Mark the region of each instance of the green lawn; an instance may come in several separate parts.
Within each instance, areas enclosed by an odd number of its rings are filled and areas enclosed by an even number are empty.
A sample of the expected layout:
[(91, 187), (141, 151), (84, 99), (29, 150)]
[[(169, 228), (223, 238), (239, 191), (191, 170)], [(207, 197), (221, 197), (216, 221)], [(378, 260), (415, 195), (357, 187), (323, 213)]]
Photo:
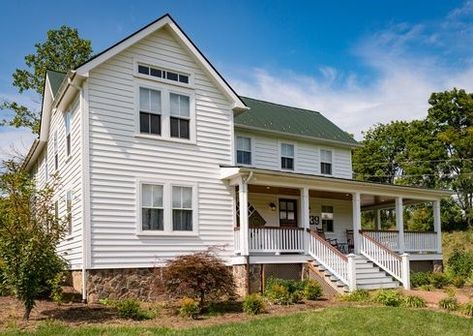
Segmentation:
[[(267, 335), (276, 336), (323, 335), (327, 336), (336, 335), (358, 336), (363, 335), (378, 335), (387, 336), (394, 335), (405, 336), (414, 335), (419, 336), (423, 335), (430, 336), (440, 335), (449, 336), (473, 335), (473, 320), (449, 314), (424, 310), (409, 310), (401, 308), (375, 307), (367, 308), (331, 308), (320, 311), (306, 312), (277, 317), (263, 317), (252, 321), (211, 327), (182, 330), (181, 331), (157, 328), (129, 327), (84, 327), (72, 329), (55, 323), (44, 324), (30, 335), (65, 335), (69, 336), (90, 335), (128, 335), (190, 335), (215, 336), (219, 335), (252, 336), (262, 336)], [(27, 333), (11, 330), (3, 335), (23, 335)]]

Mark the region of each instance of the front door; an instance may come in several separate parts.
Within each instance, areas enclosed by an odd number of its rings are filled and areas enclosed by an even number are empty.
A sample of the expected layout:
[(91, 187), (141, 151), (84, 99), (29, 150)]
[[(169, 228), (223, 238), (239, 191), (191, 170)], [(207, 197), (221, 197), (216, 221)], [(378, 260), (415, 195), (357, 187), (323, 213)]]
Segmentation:
[(279, 199), (279, 214), (280, 226), (283, 227), (297, 227), (297, 200), (291, 199)]

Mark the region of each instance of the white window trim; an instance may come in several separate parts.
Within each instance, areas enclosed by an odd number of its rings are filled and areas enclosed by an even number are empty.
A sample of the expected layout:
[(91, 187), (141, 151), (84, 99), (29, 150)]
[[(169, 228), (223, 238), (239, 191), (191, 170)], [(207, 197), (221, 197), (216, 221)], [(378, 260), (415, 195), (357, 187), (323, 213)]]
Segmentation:
[[(137, 80), (135, 84), (135, 137), (147, 139), (160, 140), (190, 144), (196, 144), (196, 120), (195, 93), (192, 89), (175, 88), (169, 85), (158, 83), (154, 83), (146, 81)], [(144, 134), (140, 133), (140, 121), (139, 117), (140, 109), (140, 103), (139, 99), (140, 93), (140, 87), (160, 91), (161, 93), (161, 135), (149, 134)], [(170, 136), (170, 120), (171, 116), (170, 111), (170, 93), (188, 96), (189, 97), (190, 111), (189, 127), (190, 137), (189, 139), (176, 138)]]
[[(319, 167), (320, 175), (326, 176), (331, 177), (329, 176), (334, 176), (334, 150), (330, 148), (320, 148), (319, 151), (319, 162), (320, 160)], [(321, 169), (322, 163), (330, 163), (331, 165), (331, 174), (326, 174), (322, 173), (322, 167)], [(322, 151), (330, 151), (332, 159), (331, 162), (322, 161)]]
[[(160, 83), (186, 88), (195, 88), (194, 80), (195, 74), (184, 67), (166, 62), (155, 62), (157, 61), (149, 62), (142, 58), (133, 58), (133, 73), (135, 77), (147, 80), (147, 81), (162, 82)], [(155, 77), (150, 75), (142, 74), (138, 72), (138, 65), (140, 65), (157, 68), (167, 71), (174, 72), (185, 75), (189, 76), (189, 83), (184, 83), (177, 81), (170, 80), (163, 78)]]
[[(237, 134), (234, 139), (235, 147), (234, 156), (235, 154), (235, 164), (237, 165), (246, 166), (251, 167), (249, 166), (254, 166), (254, 161), (255, 145), (255, 141), (254, 137), (247, 135)], [(237, 143), (238, 145), (238, 140), (237, 142), (238, 137), (247, 138), (251, 139), (250, 140), (250, 147), (251, 157), (250, 164), (238, 163), (237, 156), (238, 148)]]
[[(74, 192), (72, 188), (68, 187), (66, 187), (64, 193), (64, 213), (66, 217), (68, 215), (67, 202), (68, 197), (68, 193), (71, 193), (71, 221), (70, 232), (67, 232), (64, 239), (69, 240), (73, 238), (74, 228), (74, 220), (73, 216), (74, 206)], [(59, 213), (61, 213), (60, 209), (59, 208)], [(60, 203), (59, 206), (60, 208)]]
[[(72, 155), (72, 122), (73, 122), (72, 118), (73, 118), (72, 112), (69, 108), (63, 113), (64, 119), (64, 143), (66, 162), (67, 162)], [(67, 147), (67, 139), (68, 133), (70, 137), (70, 145), (69, 152), (68, 154)], [(66, 119), (69, 115), (69, 133), (67, 131), (66, 123)]]
[[(198, 236), (199, 232), (198, 221), (198, 183), (177, 181), (146, 179), (137, 179), (136, 188), (136, 216), (137, 220), (136, 225), (136, 236), (187, 236), (191, 237)], [(142, 226), (142, 184), (163, 185), (163, 230), (143, 230)], [(173, 231), (172, 212), (173, 209), (172, 204), (172, 186), (188, 187), (192, 188), (192, 231)]]
[[(279, 168), (281, 171), (290, 172), (296, 172), (297, 170), (297, 159), (296, 161), (297, 153), (297, 144), (289, 141), (278, 141), (278, 164)], [(282, 144), (284, 144), (293, 145), (294, 149), (293, 164), (293, 168), (295, 168), (291, 170), (291, 169), (282, 168), (282, 159), (281, 161), (282, 155)]]

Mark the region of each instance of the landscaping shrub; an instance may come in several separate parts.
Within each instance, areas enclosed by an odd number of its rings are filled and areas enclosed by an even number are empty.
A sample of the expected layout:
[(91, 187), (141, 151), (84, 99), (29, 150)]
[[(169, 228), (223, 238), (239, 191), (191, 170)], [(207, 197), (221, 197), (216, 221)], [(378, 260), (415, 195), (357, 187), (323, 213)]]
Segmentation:
[(422, 290), (431, 292), (429, 291), (432, 291), (434, 288), (434, 286), (430, 284), (425, 284), (427, 285), (423, 285), (419, 287)]
[(396, 307), (400, 306), (403, 300), (402, 296), (398, 291), (392, 290), (380, 290), (375, 294), (374, 301), (378, 303), (382, 304), (386, 306)]
[(193, 319), (195, 319), (200, 311), (199, 307), (199, 303), (194, 299), (192, 298), (186, 297), (181, 300), (180, 304), (179, 313), (182, 316), (189, 317)]
[(7, 282), (6, 276), (2, 268), (2, 262), (0, 259), (0, 296), (6, 296), (11, 294), (11, 292), (8, 287)]
[(137, 300), (129, 298), (129, 299), (118, 300), (113, 302), (111, 305), (116, 308), (118, 312), (118, 316), (122, 318), (137, 320), (144, 320), (152, 318), (151, 313), (141, 308), (140, 304)]
[(461, 310), (464, 314), (468, 316), (473, 317), (473, 301), (471, 301), (461, 306)]
[(448, 271), (452, 273), (452, 275), (462, 277), (465, 279), (469, 277), (473, 272), (473, 252), (469, 251), (462, 251), (458, 249), (455, 249), (452, 255), (448, 258), (447, 263), (447, 267)]
[(363, 289), (358, 289), (354, 291), (345, 295), (341, 296), (341, 299), (345, 301), (355, 302), (359, 302), (368, 301), (370, 296), (368, 291)]
[(462, 288), (465, 284), (466, 281), (464, 277), (462, 276), (453, 276), (451, 280), (451, 282), (454, 286), (458, 288)]
[(454, 311), (458, 309), (459, 307), (459, 305), (457, 299), (454, 297), (448, 297), (439, 301), (439, 307), (448, 311)]
[(440, 289), (446, 286), (450, 283), (450, 280), (446, 274), (441, 272), (435, 272), (430, 274), (430, 283), (436, 288)]
[(300, 302), (303, 296), (304, 284), (303, 282), (291, 280), (286, 280), (274, 278), (270, 278), (267, 282), (265, 288), (264, 295), (272, 302), (276, 304), (285, 305), (293, 304)]
[(245, 297), (243, 303), (243, 310), (246, 314), (251, 315), (255, 315), (259, 314), (263, 312), (265, 307), (265, 303), (263, 298), (261, 295), (257, 294), (250, 294)]
[(426, 307), (426, 301), (422, 298), (418, 296), (413, 295), (409, 295), (409, 296), (404, 297), (401, 304), (403, 307), (412, 308), (422, 308)]
[(319, 283), (316, 281), (312, 279), (307, 279), (302, 282), (304, 286), (303, 288), (302, 295), (303, 293), (303, 298), (309, 300), (315, 300), (319, 299), (322, 295), (322, 289)]
[(199, 306), (202, 308), (207, 301), (212, 302), (229, 297), (233, 297), (235, 288), (233, 276), (231, 269), (225, 265), (223, 261), (212, 253), (208, 251), (177, 257), (169, 262), (163, 273), (164, 286), (167, 293), (172, 297), (187, 297), (195, 299), (199, 301)]
[(430, 284), (430, 277), (431, 273), (429, 272), (414, 272), (416, 273), (411, 273), (410, 277), (411, 287), (416, 288)]

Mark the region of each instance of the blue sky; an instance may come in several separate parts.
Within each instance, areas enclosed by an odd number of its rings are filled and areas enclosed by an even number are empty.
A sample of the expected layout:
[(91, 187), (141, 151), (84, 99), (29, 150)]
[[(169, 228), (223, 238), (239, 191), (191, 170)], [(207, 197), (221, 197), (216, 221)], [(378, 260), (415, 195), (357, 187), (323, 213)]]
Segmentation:
[[(64, 24), (78, 28), (83, 37), (92, 40), (94, 51), (98, 52), (167, 12), (171, 14), (223, 75), (240, 94), (318, 110), (359, 139), (363, 130), (378, 122), (385, 122), (395, 119), (412, 119), (424, 116), (428, 107), (427, 98), (432, 91), (444, 90), (455, 86), (473, 90), (473, 1), (467, 1), (263, 1), (104, 1), (1, 1), (2, 13), (0, 29), (0, 98), (20, 99), (33, 107), (39, 99), (33, 96), (18, 98), (16, 90), (11, 85), (11, 75), (16, 67), (23, 67), (23, 57), (34, 50), (33, 43), (44, 40), (46, 31)], [(1, 128), (0, 148), (4, 151), (10, 144), (27, 148), (32, 138), (27, 131)]]

